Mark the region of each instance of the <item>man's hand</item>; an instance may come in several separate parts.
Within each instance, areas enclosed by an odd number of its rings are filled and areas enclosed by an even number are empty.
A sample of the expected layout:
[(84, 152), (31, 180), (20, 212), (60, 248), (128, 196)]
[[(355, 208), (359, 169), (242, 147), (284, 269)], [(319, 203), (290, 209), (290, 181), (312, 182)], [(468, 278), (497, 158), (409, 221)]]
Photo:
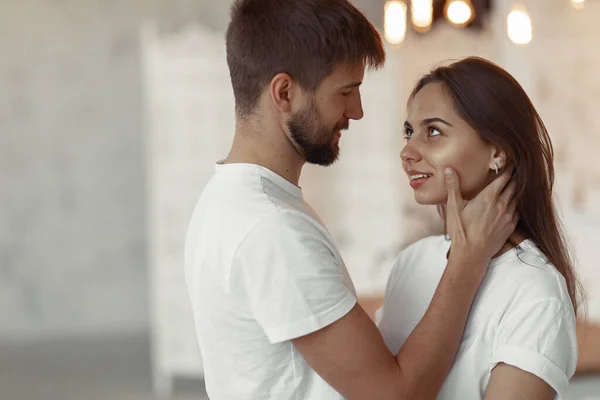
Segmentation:
[(462, 199), (457, 175), (447, 177), (448, 192), (447, 223), (452, 241), (452, 256), (429, 307), (394, 359), (387, 348), (380, 333), (361, 307), (357, 305), (343, 317), (328, 326), (310, 334), (292, 340), (293, 344), (310, 366), (327, 382), (345, 398), (350, 400), (379, 399), (435, 399), (450, 369), (461, 342), (463, 331), (471, 306), (491, 257), (500, 249), (516, 226), (516, 220), (512, 199), (515, 189), (513, 184), (506, 185), (510, 178), (510, 172), (499, 177), (474, 199), (468, 203)]
[(505, 171), (486, 187), (473, 199), (467, 202), (462, 197), (458, 175), (450, 168), (446, 168), (445, 172), (448, 195), (446, 216), (448, 233), (452, 241), (452, 251), (462, 252), (470, 257), (479, 257), (486, 263), (501, 249), (515, 229), (519, 218), (516, 212), (516, 203), (513, 199), (517, 184), (511, 180), (512, 168)]

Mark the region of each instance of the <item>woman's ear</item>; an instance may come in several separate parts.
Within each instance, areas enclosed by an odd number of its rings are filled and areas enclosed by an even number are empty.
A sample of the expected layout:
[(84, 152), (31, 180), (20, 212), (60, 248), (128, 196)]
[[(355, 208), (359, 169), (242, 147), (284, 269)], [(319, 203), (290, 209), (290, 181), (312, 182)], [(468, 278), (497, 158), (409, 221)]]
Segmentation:
[(501, 170), (507, 166), (507, 159), (506, 152), (496, 146), (492, 146), (492, 152), (490, 160), (490, 164), (489, 168), (492, 170), (497, 170), (495, 169)]

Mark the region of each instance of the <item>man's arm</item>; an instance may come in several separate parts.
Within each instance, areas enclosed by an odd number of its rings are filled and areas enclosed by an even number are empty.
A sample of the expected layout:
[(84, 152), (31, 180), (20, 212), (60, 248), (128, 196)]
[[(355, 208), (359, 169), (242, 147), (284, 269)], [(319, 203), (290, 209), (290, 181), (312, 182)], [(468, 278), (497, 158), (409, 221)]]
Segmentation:
[(556, 393), (545, 381), (535, 375), (510, 365), (503, 363), (499, 363), (492, 371), (490, 379), (484, 399), (487, 400), (502, 400), (506, 399), (519, 400), (553, 400)]
[(376, 399), (424, 399), (435, 398), (450, 368), (458, 348), (470, 307), (482, 278), (476, 274), (464, 274), (468, 270), (481, 269), (485, 262), (473, 266), (470, 261), (463, 263), (454, 252), (450, 261), (429, 308), (398, 354), (394, 358), (385, 345), (380, 333), (367, 314), (358, 304), (344, 317), (325, 328), (292, 341), (312, 368), (348, 400)]
[(379, 332), (367, 314), (357, 305), (346, 315), (332, 324), (316, 332), (293, 340), (295, 346), (312, 368), (348, 400), (379, 399), (431, 399), (435, 398), (451, 366), (458, 348), (471, 305), (491, 258), (502, 246), (516, 225), (511, 201), (515, 186), (509, 185), (502, 191), (510, 177), (509, 173), (504, 174), (484, 190), (473, 202), (473, 206), (467, 211), (460, 198), (460, 189), (455, 176), (448, 179), (449, 197), (448, 205), (450, 218), (460, 219), (449, 224), (449, 231), (453, 240), (452, 249), (447, 267), (427, 312), (395, 357), (387, 349)]
[(358, 303), (363, 309), (367, 314), (371, 320), (376, 322), (376, 314), (378, 310), (382, 307), (384, 299), (382, 294), (381, 296), (369, 297), (358, 297)]

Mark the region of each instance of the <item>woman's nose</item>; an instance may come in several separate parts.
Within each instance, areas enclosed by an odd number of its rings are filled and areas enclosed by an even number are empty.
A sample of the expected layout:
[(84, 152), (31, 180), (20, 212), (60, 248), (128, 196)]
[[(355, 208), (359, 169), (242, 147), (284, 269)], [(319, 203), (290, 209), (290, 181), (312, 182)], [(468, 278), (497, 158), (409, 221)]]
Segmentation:
[(402, 150), (400, 154), (402, 161), (406, 162), (413, 161), (411, 162), (416, 162), (420, 161), (421, 157), (420, 153), (416, 147), (409, 142), (405, 146)]

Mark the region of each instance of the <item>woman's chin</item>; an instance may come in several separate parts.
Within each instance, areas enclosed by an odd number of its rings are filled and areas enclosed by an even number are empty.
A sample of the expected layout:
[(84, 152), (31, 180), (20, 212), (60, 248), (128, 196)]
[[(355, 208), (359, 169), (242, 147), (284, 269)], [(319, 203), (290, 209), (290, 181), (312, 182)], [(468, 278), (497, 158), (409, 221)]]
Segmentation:
[(419, 193), (419, 191), (415, 191), (414, 195), (415, 199), (416, 202), (420, 205), (437, 205), (446, 204), (447, 198), (447, 196), (435, 196), (431, 194), (425, 193)]

